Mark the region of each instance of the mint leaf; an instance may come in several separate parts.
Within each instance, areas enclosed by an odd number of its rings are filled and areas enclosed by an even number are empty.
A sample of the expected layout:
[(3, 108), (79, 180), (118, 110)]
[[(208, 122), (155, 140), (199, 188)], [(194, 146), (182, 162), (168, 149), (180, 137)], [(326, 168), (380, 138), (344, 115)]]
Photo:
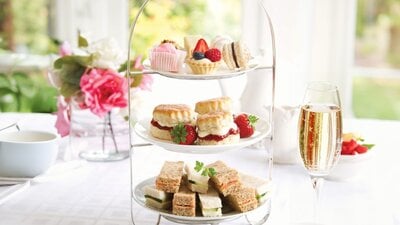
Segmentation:
[(250, 115), (248, 116), (249, 124), (252, 126), (254, 126), (259, 119), (259, 118), (254, 115)]
[(210, 176), (211, 177), (216, 175), (216, 170), (215, 169), (211, 167), (212, 168), (208, 168), (208, 176)]
[(369, 151), (373, 146), (374, 148), (375, 144), (362, 144), (362, 146), (364, 146), (368, 148)]
[(196, 164), (194, 168), (196, 172), (200, 172), (203, 168), (204, 164), (203, 162), (196, 161)]

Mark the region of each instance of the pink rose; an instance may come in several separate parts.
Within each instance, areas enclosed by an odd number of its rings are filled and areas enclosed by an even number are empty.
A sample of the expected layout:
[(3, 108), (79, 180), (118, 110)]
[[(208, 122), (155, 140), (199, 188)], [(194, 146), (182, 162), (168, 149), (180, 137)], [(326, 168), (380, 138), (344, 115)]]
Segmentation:
[(63, 137), (69, 134), (70, 130), (70, 110), (69, 105), (64, 99), (62, 96), (59, 96), (57, 100), (58, 109), (57, 113), (57, 117), (55, 125), (56, 128), (58, 133)]
[(81, 90), (84, 94), (84, 101), (80, 105), (81, 108), (89, 108), (92, 112), (100, 117), (102, 117), (107, 113), (113, 109), (111, 108), (118, 107), (122, 108), (127, 106), (127, 94), (128, 84), (126, 79), (115, 71), (107, 69), (88, 69), (82, 76), (80, 80), (80, 84)]
[(65, 41), (61, 44), (61, 45), (59, 49), (59, 53), (61, 56), (65, 56), (73, 54), (72, 53), (72, 49), (69, 43)]

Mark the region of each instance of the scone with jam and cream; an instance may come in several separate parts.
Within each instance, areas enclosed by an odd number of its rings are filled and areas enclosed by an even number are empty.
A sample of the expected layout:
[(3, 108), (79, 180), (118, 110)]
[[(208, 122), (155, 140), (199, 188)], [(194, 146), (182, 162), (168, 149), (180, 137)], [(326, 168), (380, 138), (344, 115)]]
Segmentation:
[(195, 124), (195, 114), (191, 108), (187, 105), (183, 104), (162, 104), (155, 107), (153, 111), (153, 117), (151, 121), (150, 130), (151, 135), (154, 137), (165, 140), (171, 140), (171, 131), (173, 127), (179, 124)]
[(203, 114), (199, 114), (196, 121), (198, 136), (198, 145), (212, 145), (231, 144), (239, 142), (240, 137), (238, 128), (234, 122), (232, 114), (229, 112), (225, 112), (214, 112)]
[(196, 103), (195, 107), (195, 111), (199, 114), (204, 114), (212, 112), (231, 112), (232, 108), (232, 101), (230, 97), (226, 96), (221, 96), (223, 97), (214, 98), (200, 101)]

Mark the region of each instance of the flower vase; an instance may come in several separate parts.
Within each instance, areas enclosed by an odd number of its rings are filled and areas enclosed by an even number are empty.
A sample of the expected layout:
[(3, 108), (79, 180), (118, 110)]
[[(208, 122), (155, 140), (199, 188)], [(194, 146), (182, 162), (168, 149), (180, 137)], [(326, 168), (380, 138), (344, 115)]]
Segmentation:
[(123, 114), (119, 112), (122, 110), (118, 108), (113, 109), (102, 118), (94, 114), (88, 109), (81, 109), (76, 104), (72, 104), (71, 111), (70, 138), (69, 149), (70, 147), (69, 155), (65, 158), (82, 158), (91, 161), (100, 161), (102, 162), (122, 160), (129, 157), (129, 137), (129, 127), (128, 122)]

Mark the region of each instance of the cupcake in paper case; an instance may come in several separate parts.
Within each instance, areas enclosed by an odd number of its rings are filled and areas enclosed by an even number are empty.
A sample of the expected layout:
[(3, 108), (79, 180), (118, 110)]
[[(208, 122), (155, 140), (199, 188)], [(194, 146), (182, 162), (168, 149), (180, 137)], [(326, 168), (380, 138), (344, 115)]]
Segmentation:
[(204, 58), (199, 60), (192, 59), (188, 59), (186, 62), (187, 66), (188, 64), (194, 74), (210, 74), (214, 72), (219, 66), (221, 61), (213, 62), (206, 58)]
[(231, 69), (240, 69), (247, 68), (248, 64), (249, 61), (251, 57), (249, 49), (240, 41), (230, 43), (224, 45), (222, 53), (223, 59), (230, 70)]
[(186, 56), (186, 52), (175, 48), (175, 46), (171, 43), (163, 43), (153, 48), (150, 53), (150, 60), (151, 68), (155, 70), (171, 72), (179, 72), (184, 62), (185, 56)]

